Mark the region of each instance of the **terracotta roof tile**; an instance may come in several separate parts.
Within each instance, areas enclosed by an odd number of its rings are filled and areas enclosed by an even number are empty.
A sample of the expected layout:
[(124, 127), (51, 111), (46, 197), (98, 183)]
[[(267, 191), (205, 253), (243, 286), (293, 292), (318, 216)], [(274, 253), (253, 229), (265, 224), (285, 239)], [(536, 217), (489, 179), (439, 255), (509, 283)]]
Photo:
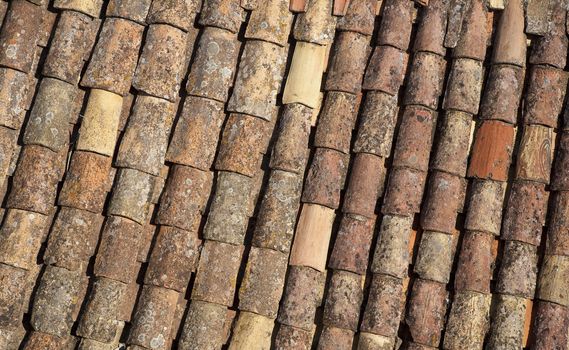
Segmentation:
[(356, 94), (361, 90), (364, 71), (369, 56), (371, 52), (369, 45), (370, 37), (366, 35), (348, 31), (344, 31), (337, 34), (334, 41), (333, 50), (328, 68), (328, 74), (324, 88), (327, 91), (341, 91), (349, 93)]
[(377, 40), (377, 45), (388, 45), (393, 46), (401, 50), (406, 50), (409, 44), (411, 33), (411, 26), (413, 10), (413, 1), (397, 0), (395, 1), (390, 1), (385, 3), (382, 13), (382, 19)]
[(280, 170), (273, 170), (270, 177), (261, 203), (253, 237), (253, 244), (257, 247), (271, 249), (285, 253), (289, 252), (295, 227), (299, 205), (302, 186), (302, 178), (300, 175)]
[[(152, 1), (149, 10), (148, 9), (147, 4), (144, 8), (148, 10), (147, 23), (150, 24), (167, 24), (178, 28), (184, 31), (188, 31), (193, 25), (193, 13), (195, 13), (198, 8), (199, 2), (198, 0), (167, 0), (165, 1)], [(174, 58), (173, 62), (179, 61)]]
[(331, 44), (334, 38), (334, 31), (336, 23), (336, 18), (332, 16), (332, 1), (324, 0), (309, 0), (307, 3), (305, 12), (298, 15), (293, 30), (295, 40), (313, 43), (321, 45), (327, 45)]
[(140, 24), (145, 25), (147, 16), (152, 0), (112, 0), (108, 2), (106, 10), (106, 16), (111, 17), (117, 17), (131, 20)]
[(349, 156), (340, 152), (334, 150), (323, 148), (317, 148), (305, 182), (305, 186), (302, 197), (302, 202), (322, 205), (334, 209), (339, 208), (340, 198), (340, 192), (344, 185), (348, 168)]
[(203, 26), (216, 27), (237, 33), (241, 25), (243, 13), (244, 12), (240, 5), (240, 0), (203, 0), (203, 4), (199, 18), (199, 23)]
[(524, 82), (524, 71), (522, 68), (509, 65), (496, 64), (491, 66), (487, 80), (487, 84), (484, 90), (482, 101), (480, 108), (480, 119), (502, 120), (507, 123), (516, 124), (518, 117), (518, 108)]
[(26, 210), (36, 212), (42, 214), (47, 215), (55, 202), (57, 184), (62, 171), (60, 155), (44, 147), (34, 145), (24, 147), (20, 156), (16, 170), (13, 177), (13, 189), (8, 196), (7, 205), (10, 208)]
[(24, 0), (18, 0), (10, 3), (0, 35), (0, 65), (27, 73), (32, 69), (35, 48), (40, 36), (40, 31), (35, 29), (41, 27), (42, 19), (42, 8)]
[(44, 272), (34, 297), (34, 304), (31, 317), (31, 324), (35, 330), (62, 337), (68, 334), (74, 320), (72, 314), (74, 309), (79, 306), (77, 304), (81, 288), (82, 280), (87, 278), (79, 271), (70, 271), (64, 268), (53, 266), (47, 266)]
[(38, 91), (30, 116), (30, 120), (27, 124), (24, 135), (23, 142), (26, 145), (40, 145), (50, 149), (56, 153), (66, 146), (69, 140), (68, 130), (70, 121), (69, 107), (74, 104), (77, 94), (77, 87), (56, 79), (46, 78), (40, 82)]
[(95, 46), (92, 57), (85, 73), (81, 81), (81, 86), (97, 89), (103, 89), (117, 94), (123, 96), (128, 93), (135, 70), (137, 59), (144, 27), (128, 20), (114, 18), (110, 18), (104, 21), (101, 31), (99, 35), (100, 38)]

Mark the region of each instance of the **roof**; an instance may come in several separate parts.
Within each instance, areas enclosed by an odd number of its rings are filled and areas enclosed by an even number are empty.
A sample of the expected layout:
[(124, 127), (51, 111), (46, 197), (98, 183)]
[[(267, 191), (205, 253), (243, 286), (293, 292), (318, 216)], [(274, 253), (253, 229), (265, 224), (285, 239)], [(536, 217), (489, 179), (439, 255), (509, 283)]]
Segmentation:
[(569, 344), (569, 142), (566, 99), (569, 20), (566, 0), (143, 0), (0, 0), (0, 282), (0, 349), (118, 349), (381, 349), (566, 349)]

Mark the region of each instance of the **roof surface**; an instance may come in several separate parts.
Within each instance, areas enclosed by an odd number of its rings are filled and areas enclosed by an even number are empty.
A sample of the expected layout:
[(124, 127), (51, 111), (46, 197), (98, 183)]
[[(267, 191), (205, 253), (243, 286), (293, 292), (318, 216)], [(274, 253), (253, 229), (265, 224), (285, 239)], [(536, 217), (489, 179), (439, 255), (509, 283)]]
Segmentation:
[(569, 24), (565, 0), (202, 0), (0, 0), (0, 295), (0, 349), (55, 350), (176, 349), (287, 350), (568, 349), (569, 340), (569, 109), (565, 105), (568, 76), (566, 71)]

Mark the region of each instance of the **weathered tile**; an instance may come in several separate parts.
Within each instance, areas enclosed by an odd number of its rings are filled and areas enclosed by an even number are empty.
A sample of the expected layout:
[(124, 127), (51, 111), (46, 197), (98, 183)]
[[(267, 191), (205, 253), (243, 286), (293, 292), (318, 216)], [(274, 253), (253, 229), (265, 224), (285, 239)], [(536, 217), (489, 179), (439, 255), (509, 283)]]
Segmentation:
[(16, 151), (18, 134), (16, 130), (2, 126), (0, 126), (0, 175), (5, 176), (9, 173), (8, 172), (12, 158), (16, 156), (15, 151)]
[(175, 310), (179, 295), (177, 291), (147, 285), (143, 287), (133, 319), (132, 325), (129, 334), (128, 343), (139, 345), (145, 348), (156, 349), (165, 349), (171, 330), (171, 317)]
[(57, 79), (45, 78), (41, 82), (38, 91), (24, 135), (23, 140), (24, 144), (28, 145), (32, 144), (44, 146), (55, 152), (60, 151), (69, 141), (69, 124), (72, 117), (69, 113), (69, 109), (74, 103), (78, 90), (76, 86), (61, 81)]
[(336, 270), (332, 274), (331, 280), (328, 288), (322, 321), (324, 325), (355, 331), (358, 329), (360, 309), (363, 298), (363, 276), (346, 271)]
[(199, 247), (201, 242), (197, 235), (197, 226), (194, 230), (189, 231), (167, 226), (161, 226), (153, 245), (148, 267), (145, 276), (145, 284), (171, 289), (182, 293), (188, 285), (191, 272), (196, 268), (199, 252)]
[(86, 14), (92, 17), (98, 17), (101, 10), (101, 6), (103, 5), (103, 0), (54, 0), (53, 6), (58, 9), (78, 11)]
[(452, 234), (455, 230), (457, 214), (463, 208), (466, 184), (464, 179), (460, 177), (443, 172), (437, 171), (433, 171), (430, 176), (426, 199), (421, 212), (421, 226), (423, 229)]
[[(360, 332), (358, 340), (358, 350), (390, 350), (394, 348), (395, 344), (395, 339), (392, 337), (388, 337), (366, 332)], [(417, 350), (422, 350), (421, 348)]]
[(310, 130), (310, 122), (313, 110), (299, 103), (293, 103), (284, 105), (281, 114), (276, 132), (278, 136), (275, 142), (271, 153), (270, 166), (271, 169), (276, 169), (299, 174), (303, 174), (305, 169), (308, 157), (308, 145)]
[(75, 349), (76, 345), (76, 338), (72, 336), (68, 335), (64, 337), (59, 337), (55, 335), (37, 331), (32, 331), (27, 339), (24, 340), (23, 349), (28, 350), (69, 350)]
[(439, 130), (437, 139), (435, 141), (434, 152), (432, 156), (430, 165), (431, 169), (442, 171), (462, 177), (466, 175), (468, 159), (472, 134), (473, 116), (467, 113), (456, 111), (446, 111), (443, 116), (439, 118), (437, 126)]
[(132, 83), (133, 87), (150, 95), (173, 102), (178, 98), (181, 81), (184, 75), (184, 62), (183, 58), (186, 52), (186, 33), (179, 29), (169, 25), (157, 24), (152, 24), (146, 33), (144, 45)]
[(453, 49), (452, 54), (454, 58), (468, 58), (479, 61), (485, 61), (488, 38), (491, 34), (487, 29), (488, 11), (484, 0), (471, 1), (464, 15), (462, 29), (459, 39), (455, 48)]
[(463, 26), (466, 13), (468, 6), (468, 2), (464, 0), (450, 0), (448, 3), (448, 22), (445, 36), (444, 41), (444, 46), (447, 48), (454, 48), (456, 47), (461, 36)]
[(231, 114), (225, 124), (217, 154), (215, 165), (216, 170), (235, 172), (252, 178), (260, 167), (263, 155), (267, 150), (268, 143), (274, 124), (268, 122), (263, 119), (241, 114)]
[(442, 337), (441, 333), (444, 328), (448, 299), (448, 294), (445, 288), (445, 284), (421, 279), (417, 279), (414, 283), (412, 289), (409, 303), (409, 307), (405, 319), (406, 323), (409, 327), (410, 334), (414, 342), (435, 347), (439, 346)]
[(81, 271), (70, 271), (66, 269), (53, 266), (47, 266), (38, 285), (34, 298), (34, 303), (31, 318), (31, 324), (34, 330), (56, 335), (62, 337), (70, 333), (72, 325), (74, 321), (72, 314), (75, 307), (80, 298), (79, 295), (81, 282), (87, 278)]
[(397, 98), (382, 92), (367, 92), (365, 100), (363, 110), (360, 117), (356, 140), (353, 147), (353, 151), (357, 153), (371, 153), (385, 158), (390, 157), (393, 140), (394, 131), (396, 126), (398, 111)]
[(245, 38), (250, 39), (264, 40), (284, 47), (287, 43), (292, 22), (293, 17), (289, 10), (289, 0), (268, 0), (259, 2), (259, 4), (252, 13), (247, 24), (247, 28), (245, 34)]
[(180, 28), (181, 30), (188, 31), (193, 25), (195, 13), (199, 8), (198, 7), (201, 1), (193, 0), (167, 0), (165, 1), (152, 1), (148, 14), (147, 23), (152, 24), (161, 23)]
[(313, 144), (314, 147), (326, 148), (349, 154), (352, 131), (355, 126), (357, 115), (357, 99), (356, 95), (344, 92), (330, 91), (326, 95), (322, 109), (320, 114)]
[(323, 45), (331, 44), (334, 38), (334, 32), (336, 21), (332, 14), (332, 2), (325, 0), (313, 0), (308, 2), (305, 12), (298, 15), (293, 31), (294, 38), (298, 41), (303, 41)]
[(116, 18), (110, 18), (105, 20), (92, 56), (86, 71), (81, 80), (81, 85), (86, 87), (106, 90), (122, 96), (126, 95), (129, 90), (135, 70), (142, 38), (144, 27), (132, 21)]
[(340, 191), (344, 186), (349, 160), (349, 155), (334, 150), (323, 148), (317, 148), (309, 171), (305, 181), (305, 186), (303, 191), (302, 200), (305, 203), (319, 204), (334, 209), (338, 208), (340, 201)]
[(61, 207), (56, 217), (52, 228), (51, 229), (48, 245), (43, 257), (44, 263), (49, 265), (53, 265), (71, 270), (82, 270), (86, 269), (90, 258), (94, 255), (103, 221), (103, 216), (83, 210), (66, 207)]
[(391, 214), (411, 216), (416, 213), (419, 213), (426, 180), (426, 173), (408, 168), (401, 168), (393, 168), (389, 175), (389, 179), (387, 184), (381, 211), (384, 214)]
[(29, 73), (32, 69), (36, 45), (40, 37), (40, 31), (36, 29), (41, 27), (42, 19), (43, 15), (40, 7), (35, 5), (28, 1), (20, 0), (16, 0), (11, 2), (0, 33), (0, 65), (27, 73)]
[[(270, 349), (272, 332), (274, 325), (274, 319), (268, 318), (264, 316), (249, 312), (244, 311), (240, 311), (239, 316), (234, 327), (230, 344), (229, 349), (233, 350), (240, 349)], [(287, 1), (286, 0), (288, 11), (288, 0)]]
[(368, 300), (363, 317), (360, 329), (363, 332), (367, 332), (388, 337), (395, 337), (397, 333), (401, 316), (401, 299), (403, 295), (403, 283), (400, 279), (381, 274), (374, 274), (369, 289), (369, 293)]
[(514, 296), (500, 294), (496, 294), (495, 300), (492, 307), (491, 317), (492, 321), (490, 327), (490, 334), (488, 342), (489, 346), (495, 348), (523, 348), (524, 328), (526, 313), (526, 299)]
[(56, 153), (44, 147), (35, 145), (28, 145), (22, 149), (15, 172), (12, 179), (12, 189), (8, 197), (6, 207), (32, 211), (46, 215), (50, 212), (54, 205), (57, 191), (57, 183), (63, 170), (61, 157)]
[(382, 220), (380, 228), (379, 237), (377, 241), (371, 269), (372, 273), (379, 273), (388, 275), (399, 278), (405, 278), (411, 261), (409, 249), (409, 244), (412, 228), (412, 217), (407, 217), (385, 215)]
[(337, 24), (337, 29), (343, 31), (349, 31), (371, 36), (373, 33), (376, 14), (376, 10), (377, 2), (374, 0), (352, 0), (347, 2), (347, 10), (344, 16), (338, 19)]
[(298, 213), (302, 188), (302, 175), (287, 172), (279, 170), (272, 170), (268, 182), (258, 213), (252, 242), (254, 246), (276, 250), (284, 253), (288, 253), (291, 245)]
[(237, 275), (239, 271), (243, 250), (243, 246), (230, 244), (207, 240), (202, 250), (194, 284), (192, 294), (192, 300), (199, 300), (229, 306), (233, 304)]
[(0, 347), (5, 349), (12, 350), (18, 349), (20, 345), (23, 341), (26, 334), (26, 330), (23, 325), (13, 328), (4, 328), (0, 329)]
[(38, 213), (15, 209), (8, 209), (4, 216), (2, 226), (0, 230), (0, 261), (5, 264), (28, 270), (35, 266), (43, 235), (49, 230), (49, 217)]
[(535, 291), (535, 286), (537, 277), (538, 263), (538, 258), (537, 247), (530, 244), (514, 241), (506, 241), (504, 247), (499, 271), (495, 288), (495, 292), (517, 296), (528, 299), (533, 299)]
[(152, 0), (111, 0), (108, 4), (106, 10), (106, 17), (117, 17), (131, 20), (140, 24), (144, 25), (146, 24), (147, 16)]
[(418, 274), (422, 279), (434, 281), (444, 284), (448, 283), (451, 276), (456, 247), (458, 238), (456, 235), (429, 231), (424, 230), (422, 234), (413, 271)]
[(136, 170), (125, 168), (121, 168), (118, 174), (118, 178), (115, 183), (112, 194), (109, 206), (106, 214), (122, 216), (132, 220), (143, 225), (149, 206), (149, 200), (153, 185), (153, 176)]
[(530, 75), (530, 82), (525, 99), (525, 107), (524, 122), (530, 124), (541, 124), (553, 128), (557, 128), (557, 120), (562, 110), (564, 98), (567, 87), (567, 73), (562, 70), (554, 68), (538, 66), (537, 65), (532, 67)]
[(111, 158), (91, 152), (75, 151), (72, 155), (63, 186), (59, 194), (58, 201), (59, 205), (90, 211), (96, 213), (100, 213), (103, 208), (109, 186), (109, 174), (111, 166)]
[(547, 349), (564, 348), (567, 344), (567, 329), (569, 326), (569, 309), (563, 306), (557, 304), (544, 301), (537, 301), (535, 305), (536, 313), (533, 331), (533, 337), (534, 341), (532, 345), (534, 349), (544, 350)]
[(108, 343), (114, 340), (120, 328), (120, 322), (118, 319), (119, 306), (123, 298), (127, 297), (126, 293), (127, 289), (127, 285), (121, 282), (111, 279), (98, 277), (95, 280), (83, 311), (82, 311), (76, 332), (79, 336), (99, 341)]
[(543, 35), (547, 33), (550, 28), (550, 23), (549, 21), (552, 14), (554, 1), (546, 0), (544, 1), (528, 1), (526, 12), (526, 26), (525, 30), (527, 34)]
[(3, 287), (0, 290), (0, 325), (7, 330), (15, 327), (22, 322), (22, 318), (23, 312), (22, 308), (25, 294), (23, 289), (27, 287), (26, 278), (27, 280), (27, 271), (15, 267), (0, 263), (0, 281)]
[(485, 119), (500, 120), (512, 124), (516, 124), (518, 117), (518, 110), (524, 82), (525, 71), (519, 67), (503, 64), (493, 64), (490, 69), (480, 108), (480, 118)]
[(426, 52), (418, 52), (414, 55), (410, 73), (409, 72), (406, 91), (404, 101), (405, 105), (413, 104), (417, 104), (436, 110), (438, 106), (438, 102), (443, 90), (446, 62), (444, 58), (438, 55)]
[(402, 115), (393, 157), (393, 167), (407, 167), (414, 170), (427, 171), (428, 168), (431, 149), (434, 137), (437, 113), (425, 108), (417, 106), (410, 106), (405, 108), (403, 115)]
[(139, 95), (136, 99), (133, 109), (119, 147), (117, 157), (115, 161), (115, 166), (130, 168), (145, 172), (157, 176), (164, 163), (165, 155), (167, 147), (168, 138), (176, 111), (176, 104), (167, 101), (163, 99), (144, 95)]
[(178, 227), (185, 230), (190, 230), (195, 227), (195, 222), (201, 220), (201, 212), (204, 209), (212, 187), (212, 174), (190, 167), (175, 165), (170, 172), (166, 185), (161, 197), (160, 204), (156, 218), (156, 222), (162, 225), (168, 225)]
[(494, 238), (491, 234), (467, 231), (463, 237), (461, 249), (458, 259), (458, 263), (455, 273), (455, 281), (454, 285), (456, 291), (475, 291), (481, 293), (490, 293), (490, 280), (492, 276), (494, 264), (494, 258), (492, 254), (492, 249)]
[(240, 0), (203, 0), (203, 5), (201, 9), (199, 24), (206, 26), (216, 27), (230, 31), (234, 33), (238, 32), (242, 22), (243, 10), (240, 6)]
[(357, 215), (345, 214), (342, 218), (330, 259), (328, 263), (328, 267), (338, 270), (344, 270), (363, 275), (367, 269), (368, 261), (374, 230), (375, 218), (369, 218)]
[(196, 96), (204, 97), (218, 101), (225, 102), (228, 98), (228, 92), (229, 88), (233, 82), (240, 45), (238, 40), (236, 34), (225, 30), (213, 27), (205, 27), (202, 32), (197, 46), (195, 56), (190, 71), (186, 87), (188, 94)]
[(94, 267), (94, 271), (96, 275), (127, 283), (132, 282), (136, 277), (137, 262), (136, 254), (129, 254), (133, 249), (137, 250), (141, 227), (136, 223), (128, 219), (116, 216), (109, 216), (106, 221), (101, 236), (100, 242)]
[[(429, 52), (442, 56), (446, 55), (445, 34), (448, 38), (447, 22), (450, 30), (453, 25), (453, 21), (461, 18), (450, 11), (449, 6), (450, 1), (438, 0), (430, 0), (428, 6), (423, 7), (420, 13), (420, 18), (418, 22), (417, 32), (413, 46), (413, 50), (416, 52), (420, 51)], [(407, 10), (404, 15), (407, 16)]]
[(359, 33), (351, 32), (339, 32), (335, 38), (328, 70), (328, 74), (326, 78), (325, 91), (341, 91), (354, 94), (358, 94), (361, 91), (364, 72), (371, 50), (370, 45), (370, 37)]
[(388, 45), (393, 46), (401, 50), (406, 51), (409, 45), (412, 27), (413, 7), (413, 3), (405, 0), (398, 0), (390, 2), (386, 2), (382, 12), (382, 20), (377, 40), (377, 44), (382, 45)]
[(443, 347), (449, 349), (460, 348), (465, 344), (477, 348), (482, 348), (485, 335), (489, 325), (489, 315), (491, 300), (491, 295), (472, 292), (460, 292), (455, 294), (446, 328)]
[(29, 107), (29, 101), (31, 104), (31, 97), (33, 93), (31, 86), (33, 82), (28, 75), (19, 71), (13, 69), (0, 67), (0, 106), (4, 112), (0, 118), (0, 125), (15, 129), (20, 129), (24, 120), (26, 111)]
[(403, 83), (407, 69), (409, 56), (407, 52), (391, 46), (385, 45), (380, 45), (375, 47), (367, 68), (366, 69), (363, 84), (363, 89), (367, 90), (380, 91), (395, 96)]
[(247, 264), (239, 292), (239, 309), (245, 311), (253, 312), (273, 319), (277, 317), (278, 309), (284, 286), (288, 260), (288, 255), (274, 250), (262, 248), (251, 247), (248, 258)]
[(252, 196), (253, 179), (249, 177), (235, 173), (229, 172), (219, 172), (218, 174), (215, 192), (205, 227), (203, 233), (203, 237), (209, 240), (214, 240), (227, 243), (238, 244), (243, 244), (249, 219), (248, 206)]
[(286, 49), (277, 45), (266, 42), (254, 40), (246, 41), (243, 52), (241, 56), (233, 91), (226, 109), (232, 112), (247, 114), (271, 121), (275, 119), (277, 111), (276, 104), (276, 98), (281, 88), (281, 84), (286, 58)]
[(470, 192), (470, 197), (468, 203), (468, 209), (465, 222), (464, 227), (469, 230), (491, 233), (495, 235), (499, 235), (501, 226), (502, 211), (505, 193), (505, 184), (501, 182), (485, 180), (474, 180)]
[(474, 115), (478, 113), (484, 75), (483, 66), (483, 62), (477, 60), (466, 58), (458, 58), (453, 60), (451, 71), (448, 80), (444, 102), (444, 108), (447, 110), (457, 110), (466, 112)]
[(99, 19), (94, 19), (82, 13), (73, 11), (63, 11), (59, 16), (57, 27), (53, 36), (45, 62), (42, 69), (42, 74), (45, 76), (60, 79), (74, 85), (78, 83), (85, 62), (88, 58), (95, 43), (96, 36), (100, 23)]
[(179, 118), (171, 139), (166, 156), (166, 160), (171, 162), (195, 167), (204, 171), (209, 171), (215, 156), (222, 125), (225, 119), (225, 115), (223, 111), (223, 103), (204, 98), (196, 97), (188, 97), (185, 102), (182, 112)]
[(543, 36), (537, 39), (533, 45), (529, 59), (530, 64), (550, 65), (562, 69), (565, 67), (567, 60), (567, 56), (568, 40), (566, 30), (566, 19), (567, 5), (562, 1), (553, 1), (552, 17), (550, 19), (548, 32)]
[(314, 332), (305, 330), (295, 327), (284, 324), (279, 325), (274, 345), (275, 350), (282, 350), (294, 348), (300, 350), (307, 350), (311, 349), (312, 339), (313, 341)]
[(288, 278), (280, 311), (277, 319), (279, 323), (303, 329), (307, 331), (313, 330), (314, 321), (316, 309), (321, 303), (324, 291), (325, 274), (309, 267), (289, 265)]
[(354, 337), (354, 332), (350, 330), (331, 326), (323, 326), (322, 331), (319, 337), (318, 341), (318, 345), (317, 349), (322, 350), (328, 350), (347, 349), (352, 348)]
[(540, 271), (537, 287), (537, 298), (542, 300), (556, 303), (565, 306), (569, 306), (569, 257), (558, 255), (545, 255)]
[(190, 304), (179, 342), (179, 349), (184, 350), (199, 349), (210, 350), (219, 349), (224, 343), (222, 332), (224, 326), (227, 308), (221, 305), (197, 300), (193, 300)]
[(563, 191), (552, 193), (552, 201), (550, 217), (550, 221), (547, 234), (546, 247), (548, 253), (551, 254), (569, 256), (569, 239), (568, 230), (569, 226), (567, 222), (569, 217), (569, 192)]
[(382, 193), (386, 175), (385, 158), (375, 156), (375, 155), (363, 153), (357, 153), (352, 166), (349, 183), (345, 196), (342, 208), (342, 212), (362, 215), (371, 218), (375, 217), (375, 211), (377, 204), (377, 200)]

